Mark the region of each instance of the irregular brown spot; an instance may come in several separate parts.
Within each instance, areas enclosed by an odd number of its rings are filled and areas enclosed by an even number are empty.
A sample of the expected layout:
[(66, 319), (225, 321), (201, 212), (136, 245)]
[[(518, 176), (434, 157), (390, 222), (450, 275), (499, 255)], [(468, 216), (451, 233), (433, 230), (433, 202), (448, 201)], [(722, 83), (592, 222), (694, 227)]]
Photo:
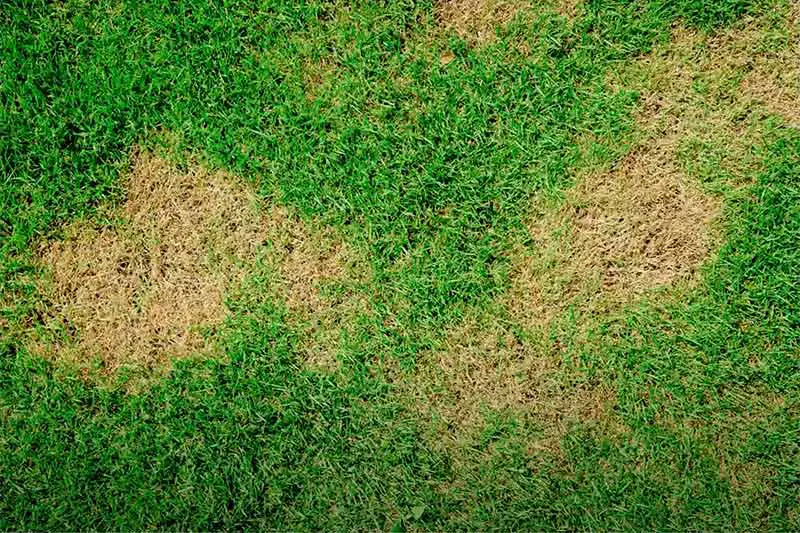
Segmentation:
[(281, 296), (291, 314), (290, 320), (300, 335), (299, 349), (304, 360), (313, 368), (330, 371), (335, 369), (338, 363), (336, 353), (346, 335), (353, 333), (358, 317), (369, 312), (368, 299), (363, 290), (369, 279), (369, 269), (364, 260), (349, 247), (345, 246), (331, 229), (314, 227), (310, 232), (308, 227), (295, 224), (284, 224), (275, 227), (270, 236), (273, 247), (266, 259), (279, 274), (272, 289)]
[(741, 21), (736, 27), (710, 35), (680, 27), (674, 30), (671, 42), (616, 73), (616, 85), (641, 90), (650, 101), (657, 97), (663, 104), (670, 106), (673, 117), (682, 119), (683, 132), (705, 131), (730, 132), (747, 112), (763, 110), (783, 116), (787, 121), (796, 125), (800, 106), (800, 6), (793, 2), (788, 12), (774, 14), (776, 20), (748, 18)]
[(449, 64), (451, 62), (455, 59), (455, 55), (451, 52), (450, 51), (446, 51), (440, 55), (440, 64), (445, 65)]
[(136, 156), (127, 184), (127, 199), (119, 209), (107, 214), (117, 222), (100, 226), (81, 221), (67, 228), (64, 240), (48, 244), (41, 252), (41, 260), (53, 274), (45, 290), (52, 304), (49, 312), (56, 324), (64, 324), (71, 338), (55, 343), (38, 342), (39, 350), (58, 360), (69, 360), (82, 366), (99, 357), (108, 373), (122, 366), (151, 369), (167, 365), (170, 360), (213, 350), (201, 331), (221, 324), (226, 314), (224, 299), (228, 290), (239, 285), (253, 270), (259, 256), (278, 273), (274, 285), (275, 295), (285, 300), (289, 310), (302, 309), (303, 316), (330, 312), (328, 301), (318, 293), (321, 282), (339, 277), (345, 270), (345, 247), (330, 233), (316, 234), (282, 208), (262, 205), (249, 188), (234, 176), (221, 172), (210, 172), (196, 165), (184, 171), (149, 153)]
[(539, 2), (520, 0), (439, 0), (435, 6), (435, 14), (438, 22), (441, 26), (454, 31), (467, 41), (479, 43), (489, 41), (494, 37), (496, 28), (508, 23), (521, 11), (533, 9), (553, 11), (571, 18), (576, 15), (581, 0), (558, 0)]
[(714, 240), (710, 225), (719, 211), (719, 201), (703, 193), (682, 174), (674, 159), (675, 143), (667, 136), (639, 146), (610, 171), (586, 174), (568, 194), (559, 207), (546, 211), (531, 221), (530, 231), (536, 242), (533, 247), (514, 257), (512, 284), (507, 303), (511, 313), (524, 324), (545, 326), (570, 306), (587, 311), (605, 311), (616, 305), (630, 302), (638, 295), (655, 288), (667, 286), (679, 280), (691, 280), (711, 250)]
[(505, 301), (510, 314), (528, 327), (546, 329), (570, 307), (583, 323), (593, 315), (606, 314), (655, 289), (695, 279), (699, 268), (714, 249), (716, 240), (712, 224), (720, 210), (720, 199), (707, 194), (685, 173), (679, 151), (690, 140), (722, 148), (718, 171), (741, 180), (752, 174), (755, 163), (750, 151), (759, 133), (756, 120), (766, 112), (779, 113), (788, 121), (796, 121), (798, 86), (794, 81), (800, 62), (797, 45), (798, 29), (795, 17), (777, 28), (762, 20), (744, 20), (738, 27), (712, 36), (680, 27), (674, 30), (671, 42), (611, 73), (610, 86), (639, 92), (643, 97), (637, 117), (638, 138), (627, 155), (607, 169), (582, 171), (561, 202), (540, 201), (534, 208), (528, 228), (535, 244), (519, 248), (512, 256), (512, 286)]
[[(558, 344), (561, 337), (584, 343), (584, 334), (600, 315), (606, 317), (656, 289), (696, 280), (699, 269), (717, 244), (713, 223), (720, 210), (720, 199), (703, 191), (685, 171), (679, 159), (682, 143), (694, 138), (715, 142), (723, 138), (730, 154), (722, 162), (736, 176), (748, 176), (748, 150), (755, 140), (740, 119), (755, 103), (753, 90), (737, 91), (736, 80), (747, 79), (746, 70), (763, 61), (774, 66), (761, 70), (788, 71), (789, 64), (771, 63), (771, 53), (759, 54), (764, 29), (744, 21), (747, 30), (712, 36), (677, 27), (671, 42), (613, 72), (609, 80), (613, 88), (637, 91), (643, 96), (637, 118), (638, 136), (629, 152), (612, 165), (580, 171), (574, 187), (558, 200), (539, 199), (533, 207), (528, 227), (533, 245), (519, 245), (512, 255), (511, 289), (497, 301), (501, 308), (479, 311), (448, 332), (441, 347), (421, 356), (415, 371), (397, 381), (400, 390), (442, 423), (434, 441), (458, 440), (481, 428), (486, 412), (514, 411), (542, 428), (542, 437), (530, 443), (532, 452), (542, 448), (553, 451), (574, 422), (596, 424), (607, 434), (621, 434), (626, 428), (612, 412), (617, 393), (607, 386), (588, 383), (574, 370), (562, 367), (566, 348)], [(577, 331), (564, 336), (561, 320), (577, 321)], [(528, 335), (518, 338), (510, 324), (518, 325)], [(589, 149), (596, 139), (577, 139)]]
[(309, 101), (313, 101), (330, 89), (331, 85), (335, 81), (336, 71), (338, 66), (332, 58), (324, 58), (314, 61), (307, 59), (303, 64), (303, 80), (306, 91), (306, 96)]
[(529, 443), (531, 448), (558, 453), (560, 440), (576, 424), (595, 423), (615, 426), (620, 432), (622, 427), (612, 414), (617, 394), (608, 387), (586, 382), (562, 367), (561, 348), (542, 339), (517, 338), (510, 325), (502, 320), (503, 313), (500, 309), (490, 315), (476, 312), (448, 332), (440, 349), (422, 354), (414, 371), (402, 376), (397, 385), (402, 393), (412, 399), (413, 404), (434, 421), (435, 434), (431, 436), (431, 441), (444, 446), (469, 444), (484, 429), (485, 416), (490, 413), (512, 412), (530, 422), (541, 432), (540, 437)]
[[(771, 113), (779, 115), (796, 127), (800, 127), (800, 4), (793, 3), (782, 32), (777, 36), (761, 32), (756, 27), (737, 35), (725, 35), (717, 46), (724, 49), (718, 52), (734, 58), (751, 57), (741, 67), (749, 71), (741, 85), (744, 97), (764, 107)], [(753, 55), (752, 50), (760, 51)]]

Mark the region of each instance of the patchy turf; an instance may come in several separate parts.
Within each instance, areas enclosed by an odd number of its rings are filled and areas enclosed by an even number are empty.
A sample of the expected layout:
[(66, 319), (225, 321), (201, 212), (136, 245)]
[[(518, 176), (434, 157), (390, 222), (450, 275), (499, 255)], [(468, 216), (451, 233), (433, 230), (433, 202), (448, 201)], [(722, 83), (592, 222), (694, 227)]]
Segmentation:
[[(798, 3), (746, 0), (603, 2), (267, 2), (209, 7), (190, 2), (10, 4), (0, 11), (0, 269), (0, 526), (6, 529), (630, 529), (789, 530), (798, 528), (799, 409), (800, 135), (797, 128)], [(130, 387), (138, 371), (148, 386)]]
[(103, 214), (104, 225), (78, 221), (65, 229), (63, 238), (44, 245), (39, 258), (46, 271), (43, 282), (47, 319), (44, 329), (32, 336), (32, 351), (88, 369), (98, 366), (103, 373), (114, 373), (120, 366), (132, 370), (161, 370), (175, 359), (200, 354), (213, 355), (215, 348), (208, 338), (226, 317), (225, 299), (257, 273), (272, 277), (269, 295), (282, 300), (301, 328), (305, 344), (302, 350), (311, 363), (326, 366), (335, 364), (336, 340), (329, 338), (352, 317), (358, 301), (350, 294), (340, 295), (337, 303), (320, 294), (320, 286), (333, 281), (345, 282), (347, 274), (354, 272), (354, 259), (329, 231), (315, 234), (283, 208), (264, 206), (245, 183), (230, 174), (207, 171), (195, 163), (185, 170), (147, 152), (134, 154), (131, 171), (123, 180), (126, 192), (124, 205)]
[(604, 385), (591, 382), (585, 376), (566, 367), (561, 359), (563, 348), (546, 342), (543, 338), (523, 334), (517, 325), (497, 318), (507, 316), (501, 307), (493, 318), (485, 315), (467, 316), (461, 324), (449, 331), (441, 347), (421, 356), (414, 372), (396, 379), (396, 385), (406, 401), (411, 398), (411, 408), (430, 421), (430, 433), (426, 435), (430, 446), (445, 449), (457, 457), (483, 439), (488, 420), (498, 417), (522, 421), (536, 430), (525, 438), (524, 444), (529, 451), (544, 451), (555, 456), (562, 456), (561, 441), (575, 425), (590, 423), (624, 430), (620, 421), (612, 412), (615, 401), (615, 392)]
[(581, 4), (580, 0), (565, 0), (538, 2), (534, 2), (519, 0), (441, 0), (435, 4), (435, 15), (438, 23), (446, 30), (453, 31), (468, 42), (477, 43), (485, 43), (495, 38), (497, 30), (521, 14), (533, 13), (537, 14), (546, 13), (553, 13), (571, 18), (577, 16)]
[(675, 156), (675, 138), (652, 138), (634, 149), (611, 170), (587, 174), (559, 205), (546, 207), (533, 215), (529, 230), (535, 242), (532, 250), (517, 260), (512, 275), (512, 284), (507, 305), (520, 320), (532, 326), (546, 325), (571, 305), (587, 312), (609, 312), (614, 306), (632, 302), (637, 295), (681, 281), (692, 280), (713, 249), (712, 224), (719, 211), (719, 201), (705, 194), (680, 172)]
[(135, 155), (130, 174), (126, 179), (126, 201), (117, 212), (108, 213), (105, 227), (78, 222), (67, 228), (64, 237), (45, 246), (41, 253), (41, 262), (52, 273), (46, 290), (53, 327), (66, 330), (52, 345), (38, 348), (56, 359), (68, 358), (85, 366), (97, 358), (105, 371), (112, 372), (121, 366), (158, 367), (171, 359), (209, 350), (199, 328), (217, 327), (225, 317), (224, 295), (227, 289), (241, 281), (244, 264), (255, 262), (257, 246), (263, 241), (262, 219), (252, 194), (241, 184), (217, 173), (208, 173), (198, 169), (180, 171), (170, 167), (165, 161), (147, 154)]

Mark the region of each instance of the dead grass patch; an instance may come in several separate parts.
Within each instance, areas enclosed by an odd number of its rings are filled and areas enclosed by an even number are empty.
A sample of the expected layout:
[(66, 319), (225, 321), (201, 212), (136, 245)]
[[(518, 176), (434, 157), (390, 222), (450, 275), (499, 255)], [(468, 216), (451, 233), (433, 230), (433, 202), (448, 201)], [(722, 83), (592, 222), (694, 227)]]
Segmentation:
[(454, 31), (468, 42), (481, 43), (489, 41), (494, 37), (496, 28), (502, 26), (512, 20), (516, 15), (524, 10), (543, 9), (551, 10), (570, 18), (576, 16), (581, 0), (557, 0), (541, 2), (518, 0), (439, 0), (435, 6), (435, 15), (439, 25), (447, 29)]
[(608, 387), (586, 382), (562, 365), (563, 348), (556, 343), (548, 343), (543, 339), (518, 338), (511, 325), (498, 319), (504, 312), (498, 308), (493, 314), (474, 312), (458, 326), (448, 331), (441, 348), (421, 355), (414, 371), (404, 377), (398, 385), (403, 394), (411, 399), (414, 405), (433, 420), (433, 434), (428, 437), (433, 444), (444, 447), (471, 445), (479, 436), (490, 413), (512, 413), (528, 422), (538, 435), (529, 442), (530, 452), (543, 451), (559, 454), (561, 440), (575, 424), (589, 423), (615, 427), (614, 431), (624, 431), (623, 425), (612, 415), (617, 393)]
[(262, 205), (244, 182), (226, 173), (208, 171), (196, 164), (184, 171), (149, 153), (137, 154), (126, 182), (127, 195), (123, 206), (106, 214), (111, 223), (100, 225), (80, 221), (67, 228), (63, 239), (44, 245), (39, 255), (52, 276), (42, 288), (48, 299), (51, 325), (65, 334), (36, 339), (37, 350), (54, 359), (71, 362), (85, 368), (98, 359), (105, 374), (123, 367), (149, 370), (168, 367), (171, 360), (215, 351), (204, 332), (212, 330), (225, 319), (225, 294), (253, 272), (257, 259), (265, 260), (277, 273), (272, 289), (300, 321), (333, 313), (331, 303), (318, 290), (323, 281), (344, 277), (347, 263), (345, 247), (332, 233), (316, 233), (282, 208)]
[(354, 333), (358, 316), (369, 313), (368, 297), (361, 289), (369, 282), (369, 269), (364, 259), (351, 248), (345, 245), (332, 229), (320, 227), (310, 228), (295, 221), (274, 226), (269, 236), (272, 246), (266, 254), (265, 261), (277, 275), (272, 284), (272, 289), (285, 303), (291, 315), (292, 324), (300, 335), (298, 348), (307, 364), (314, 368), (329, 371), (334, 370), (338, 364), (336, 354), (346, 335)]
[[(758, 105), (762, 106), (769, 112), (780, 116), (793, 126), (800, 127), (800, 3), (793, 3), (786, 18), (786, 25), (777, 32), (762, 32), (757, 28), (749, 28), (738, 35), (724, 35), (715, 45), (719, 50), (714, 53), (733, 58), (742, 70), (748, 71), (741, 84), (743, 96)], [(751, 53), (755, 49), (757, 53)]]
[[(765, 112), (780, 115), (788, 122), (796, 125), (800, 106), (800, 4), (792, 3), (788, 12), (778, 13), (759, 19), (745, 19), (734, 28), (710, 35), (679, 27), (674, 31), (672, 41), (618, 73), (616, 84), (624, 85), (626, 76), (633, 76), (635, 85), (650, 98), (659, 93), (661, 101), (671, 106), (674, 115), (683, 120), (685, 131), (724, 130), (728, 133), (733, 131), (731, 122), (740, 121), (747, 112)], [(710, 123), (698, 124), (701, 117)]]
[(530, 222), (529, 230), (536, 242), (535, 248), (526, 250), (513, 258), (512, 285), (505, 302), (513, 316), (525, 325), (545, 327), (571, 306), (585, 312), (606, 312), (650, 290), (693, 278), (713, 247), (714, 239), (711, 225), (719, 210), (719, 200), (705, 194), (683, 176), (673, 157), (676, 145), (673, 139), (665, 137), (637, 147), (610, 171), (591, 173), (583, 177), (556, 209), (546, 210)]
[(330, 89), (332, 83), (336, 76), (336, 71), (338, 66), (334, 60), (330, 58), (323, 58), (317, 61), (306, 59), (302, 73), (304, 86), (306, 91), (306, 97), (309, 101), (313, 101)]
[(612, 73), (611, 86), (639, 91), (642, 97), (638, 121), (638, 139), (625, 157), (603, 171), (594, 169), (581, 173), (562, 201), (535, 204), (528, 227), (535, 246), (522, 248), (513, 255), (512, 285), (505, 302), (510, 314), (528, 327), (547, 329), (568, 307), (584, 318), (612, 311), (657, 288), (695, 280), (700, 266), (714, 249), (717, 241), (713, 223), (721, 208), (720, 199), (705, 193), (686, 171), (679, 154), (688, 141), (724, 148), (718, 167), (719, 174), (743, 180), (752, 173), (754, 162), (749, 152), (759, 136), (758, 120), (766, 114), (777, 113), (790, 122), (797, 120), (800, 58), (798, 18), (795, 12), (777, 26), (764, 20), (744, 20), (739, 27), (712, 36), (678, 27), (670, 43)]

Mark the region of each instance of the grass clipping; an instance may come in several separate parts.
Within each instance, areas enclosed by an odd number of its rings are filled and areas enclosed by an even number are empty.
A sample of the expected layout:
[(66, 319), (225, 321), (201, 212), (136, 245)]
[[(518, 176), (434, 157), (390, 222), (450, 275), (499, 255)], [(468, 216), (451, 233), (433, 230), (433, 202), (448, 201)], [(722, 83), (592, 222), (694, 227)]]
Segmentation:
[[(121, 368), (151, 369), (168, 367), (171, 360), (215, 351), (209, 335), (226, 317), (225, 295), (251, 273), (258, 259), (271, 266), (277, 275), (269, 288), (300, 322), (331, 314), (328, 303), (317, 291), (321, 281), (344, 276), (346, 249), (331, 234), (316, 234), (282, 208), (262, 206), (249, 188), (233, 176), (220, 172), (210, 172), (197, 165), (184, 171), (153, 155), (145, 153), (136, 156), (126, 183), (127, 197), (123, 205), (107, 217), (112, 223), (99, 225), (81, 221), (67, 228), (63, 240), (48, 243), (41, 251), (41, 260), (52, 275), (44, 290), (50, 301), (48, 313), (55, 321), (53, 340), (38, 343), (37, 349), (56, 360), (67, 361), (84, 368), (99, 362), (102, 372), (111, 373)], [(325, 351), (310, 340), (311, 353)]]

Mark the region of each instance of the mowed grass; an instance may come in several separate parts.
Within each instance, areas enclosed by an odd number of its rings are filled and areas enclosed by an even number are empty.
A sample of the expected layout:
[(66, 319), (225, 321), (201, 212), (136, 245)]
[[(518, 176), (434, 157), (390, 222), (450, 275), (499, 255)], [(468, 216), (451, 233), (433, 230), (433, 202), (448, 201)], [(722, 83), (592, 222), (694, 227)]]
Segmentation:
[[(741, 100), (753, 56), (772, 58), (796, 51), (797, 5), (775, 0), (585, 2), (568, 14), (556, 4), (520, 10), (490, 38), (475, 39), (437, 22), (439, 7), (430, 2), (266, 2), (256, 4), (184, 2), (0, 3), (0, 120), (2, 313), (0, 319), (0, 525), (5, 529), (210, 529), (248, 527), (291, 529), (796, 529), (800, 524), (800, 137), (797, 124), (757, 98)], [(264, 202), (284, 207), (312, 227), (329, 227), (362, 258), (364, 273), (356, 287), (328, 287), (328, 298), (359, 298), (364, 308), (343, 318), (332, 363), (321, 369), (307, 361), (309, 324), (272, 287), (272, 275), (261, 266), (228, 299), (225, 323), (208, 333), (222, 356), (176, 362), (166, 375), (104, 374), (98, 361), (96, 377), (32, 351), (29, 334), (50, 330), (51, 318), (38, 280), (48, 275), (39, 257), (43, 244), (60, 239), (71, 222), (101, 218), (107, 206), (122, 205), (133, 148), (168, 153), (177, 169), (195, 160), (246, 179)], [(536, 329), (505, 303), (519, 250), (537, 250), (528, 230), (538, 200), (562, 201), (585, 172), (613, 169), (652, 131), (640, 122), (649, 92), (666, 95), (668, 116), (678, 117), (674, 165), (722, 208), (714, 223), (719, 241), (695, 280), (646, 292), (604, 312), (571, 301), (547, 327)], [(468, 339), (485, 369), (520, 345), (550, 364), (544, 392), (497, 405), (475, 384), (442, 389), (436, 359), (469, 320), (503, 331), (503, 350)], [(714, 36), (754, 30), (760, 36), (740, 61), (714, 63)], [(692, 74), (673, 93), (647, 65), (666, 55)], [(471, 411), (469, 427), (460, 427), (441, 405), (454, 398)], [(602, 403), (599, 415), (572, 408), (588, 401)], [(692, 32), (698, 38), (677, 46), (676, 30)]]

